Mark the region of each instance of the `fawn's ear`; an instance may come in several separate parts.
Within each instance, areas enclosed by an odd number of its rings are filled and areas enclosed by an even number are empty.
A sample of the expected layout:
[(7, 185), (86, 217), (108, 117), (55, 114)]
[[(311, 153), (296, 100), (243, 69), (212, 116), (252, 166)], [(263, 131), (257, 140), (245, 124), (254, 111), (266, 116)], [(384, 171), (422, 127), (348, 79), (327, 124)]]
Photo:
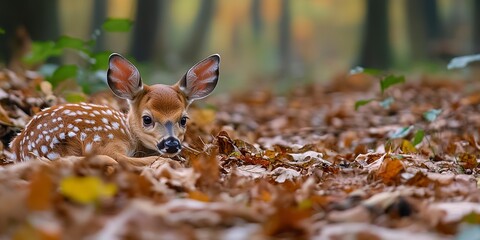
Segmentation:
[(123, 57), (117, 53), (113, 53), (109, 58), (109, 68), (107, 72), (107, 81), (110, 88), (116, 96), (126, 99), (133, 100), (138, 93), (143, 89), (143, 84), (141, 80), (140, 74), (137, 68), (133, 64)]
[(216, 86), (218, 81), (219, 73), (220, 56), (217, 53), (199, 62), (192, 67), (187, 72), (179, 82), (180, 89), (186, 96), (189, 102), (206, 97), (213, 91)]

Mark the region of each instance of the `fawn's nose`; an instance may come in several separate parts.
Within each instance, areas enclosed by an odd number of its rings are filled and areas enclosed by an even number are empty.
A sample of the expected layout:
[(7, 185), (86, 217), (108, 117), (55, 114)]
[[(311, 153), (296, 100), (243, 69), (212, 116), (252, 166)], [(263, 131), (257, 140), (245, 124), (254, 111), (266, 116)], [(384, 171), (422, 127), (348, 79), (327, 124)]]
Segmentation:
[(169, 137), (167, 138), (162, 140), (157, 146), (160, 151), (165, 152), (172, 154), (177, 153), (181, 150), (181, 146), (180, 142), (177, 138), (173, 137)]

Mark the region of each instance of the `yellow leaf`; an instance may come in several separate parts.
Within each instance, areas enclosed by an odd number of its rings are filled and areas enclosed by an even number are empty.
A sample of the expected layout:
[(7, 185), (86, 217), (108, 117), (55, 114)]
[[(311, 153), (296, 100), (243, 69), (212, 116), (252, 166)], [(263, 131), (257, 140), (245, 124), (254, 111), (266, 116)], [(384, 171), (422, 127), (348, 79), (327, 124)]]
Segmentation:
[(60, 186), (60, 190), (63, 195), (79, 203), (85, 204), (92, 203), (103, 197), (110, 197), (114, 195), (117, 191), (116, 185), (109, 183), (105, 184), (97, 177), (89, 176), (84, 177), (68, 177), (62, 180)]
[(403, 153), (408, 153), (406, 154), (412, 153), (416, 153), (417, 151), (417, 150), (410, 141), (407, 140), (403, 140), (402, 142), (401, 149)]
[(192, 191), (188, 193), (188, 197), (191, 199), (198, 200), (196, 201), (208, 202), (210, 201), (210, 197), (204, 193), (203, 193), (199, 191)]

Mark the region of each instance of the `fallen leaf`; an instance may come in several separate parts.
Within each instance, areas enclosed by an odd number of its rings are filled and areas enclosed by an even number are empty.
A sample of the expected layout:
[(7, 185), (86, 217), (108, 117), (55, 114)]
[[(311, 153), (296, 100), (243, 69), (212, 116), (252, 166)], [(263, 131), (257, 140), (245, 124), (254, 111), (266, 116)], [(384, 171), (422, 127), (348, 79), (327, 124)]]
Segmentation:
[(60, 183), (60, 192), (65, 196), (79, 203), (84, 204), (88, 204), (93, 203), (97, 201), (101, 198), (107, 197), (111, 197), (116, 194), (117, 190), (116, 184), (109, 183), (105, 183), (97, 177), (91, 176), (81, 177), (77, 177), (73, 176), (64, 178)]
[(289, 181), (290, 181), (300, 176), (300, 173), (297, 171), (292, 169), (281, 167), (277, 167), (279, 168), (274, 169), (270, 174), (275, 177), (275, 182), (282, 183), (288, 180)]
[(51, 208), (52, 204), (54, 189), (53, 181), (49, 173), (49, 168), (43, 167), (35, 172), (32, 177), (29, 188), (29, 192), (27, 198), (27, 205), (30, 210), (37, 211), (43, 211)]
[(262, 177), (267, 173), (266, 169), (259, 165), (244, 165), (237, 168), (236, 169), (238, 174), (242, 176), (251, 177), (255, 179), (258, 178)]

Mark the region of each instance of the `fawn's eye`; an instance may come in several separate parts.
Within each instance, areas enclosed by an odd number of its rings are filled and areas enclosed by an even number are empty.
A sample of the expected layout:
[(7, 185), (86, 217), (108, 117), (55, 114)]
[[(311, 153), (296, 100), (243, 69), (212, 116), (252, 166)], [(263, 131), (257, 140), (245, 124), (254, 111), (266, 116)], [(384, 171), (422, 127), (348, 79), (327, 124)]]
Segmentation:
[(143, 125), (146, 127), (151, 126), (153, 123), (152, 118), (149, 116), (146, 115), (142, 117), (143, 121)]
[(187, 122), (188, 117), (184, 116), (185, 117), (182, 117), (180, 121), (180, 125), (183, 127), (185, 127)]

